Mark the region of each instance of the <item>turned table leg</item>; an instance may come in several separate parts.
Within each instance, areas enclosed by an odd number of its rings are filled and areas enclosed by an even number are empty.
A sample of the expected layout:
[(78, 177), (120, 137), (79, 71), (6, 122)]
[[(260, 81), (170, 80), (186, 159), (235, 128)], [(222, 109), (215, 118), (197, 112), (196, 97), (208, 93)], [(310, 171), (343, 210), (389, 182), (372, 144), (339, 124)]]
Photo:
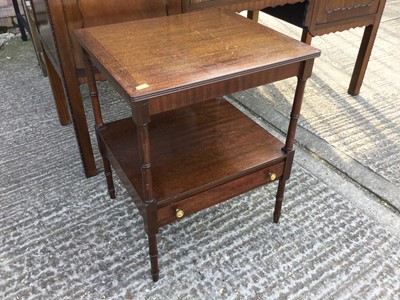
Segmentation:
[(148, 236), (149, 250), (152, 278), (155, 283), (159, 278), (158, 254), (156, 234), (158, 233), (157, 214), (157, 205), (153, 193), (153, 187), (151, 165), (151, 158), (149, 132), (148, 125), (150, 121), (148, 108), (146, 103), (142, 104), (136, 104), (132, 114), (137, 127), (137, 134), (138, 146), (141, 170), (142, 184), (142, 195), (145, 208), (145, 215), (144, 219), (145, 223), (145, 229)]
[(150, 261), (151, 265), (151, 269), (152, 281), (157, 282), (159, 278), (158, 256), (158, 252), (156, 234), (152, 235), (148, 235), (149, 251)]
[(298, 76), (298, 80), (293, 103), (290, 118), (289, 126), (287, 135), (285, 145), (282, 150), (287, 154), (283, 175), (279, 181), (278, 190), (276, 197), (275, 207), (274, 214), (274, 222), (278, 224), (281, 213), (283, 200), (284, 200), (284, 192), (286, 180), (289, 179), (293, 161), (294, 153), (293, 147), (295, 139), (295, 134), (303, 100), (304, 92), (307, 80), (311, 76), (314, 59), (304, 62)]
[(284, 197), (284, 192), (286, 183), (286, 179), (285, 178), (281, 178), (279, 181), (278, 190), (276, 195), (275, 210), (274, 208), (273, 221), (274, 223), (278, 223), (281, 215), (282, 206)]
[(88, 85), (95, 119), (95, 126), (97, 139), (101, 156), (102, 156), (103, 163), (106, 179), (108, 191), (110, 198), (115, 199), (115, 191), (110, 163), (106, 154), (105, 153), (105, 147), (104, 143), (98, 136), (98, 131), (104, 126), (98, 94), (95, 78), (93, 70), (93, 66), (87, 54), (85, 52), (84, 54), (85, 70), (87, 78)]

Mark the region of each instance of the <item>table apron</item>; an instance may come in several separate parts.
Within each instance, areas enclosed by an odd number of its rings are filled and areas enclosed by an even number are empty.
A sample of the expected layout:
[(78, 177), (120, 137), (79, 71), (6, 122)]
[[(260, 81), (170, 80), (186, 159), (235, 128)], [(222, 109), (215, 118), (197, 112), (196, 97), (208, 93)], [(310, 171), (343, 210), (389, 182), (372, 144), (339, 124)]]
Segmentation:
[(150, 115), (175, 109), (199, 102), (208, 100), (248, 89), (267, 84), (296, 76), (302, 76), (302, 67), (305, 62), (295, 62), (297, 63), (290, 64), (267, 70), (241, 76), (230, 79), (225, 79), (196, 87), (192, 87), (164, 95), (152, 97), (147, 103)]

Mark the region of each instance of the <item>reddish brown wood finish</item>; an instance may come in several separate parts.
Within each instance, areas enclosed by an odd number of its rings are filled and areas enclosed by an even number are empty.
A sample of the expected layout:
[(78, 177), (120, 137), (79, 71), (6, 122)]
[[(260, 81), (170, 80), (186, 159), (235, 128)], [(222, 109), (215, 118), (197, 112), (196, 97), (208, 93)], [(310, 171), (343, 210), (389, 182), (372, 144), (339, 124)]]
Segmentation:
[(71, 43), (68, 36), (67, 24), (64, 15), (63, 7), (61, 1), (33, 0), (32, 6), (35, 13), (40, 37), (42, 42), (43, 48), (51, 63), (53, 68), (57, 72), (53, 72), (53, 77), (58, 76), (60, 80), (55, 80), (62, 83), (65, 98), (54, 93), (56, 102), (62, 103), (67, 99), (71, 115), (84, 169), (85, 174), (88, 178), (97, 174), (86, 118), (82, 101), (78, 81), (75, 72), (75, 66), (73, 57), (69, 51)]
[[(56, 71), (52, 73), (52, 86), (57, 107), (62, 108), (58, 111), (61, 124), (68, 123), (68, 114), (65, 113), (66, 101), (68, 101), (71, 116), (73, 120), (77, 139), (86, 176), (92, 176), (96, 174), (96, 170), (84, 112), (81, 100), (79, 85), (86, 82), (82, 52), (79, 46), (72, 37), (72, 31), (77, 28), (155, 17), (167, 14), (171, 15), (200, 9), (222, 7), (235, 11), (250, 10), (249, 18), (257, 19), (257, 11), (264, 8), (304, 2), (305, 0), (163, 0), (128, 0), (101, 1), (89, 0), (32, 0), (34, 17), (38, 23), (40, 38), (45, 52), (53, 67), (48, 68)], [(350, 94), (358, 94), (365, 72), (376, 34), (385, 1), (381, 0), (376, 13), (370, 13), (375, 9), (377, 0), (369, 7), (370, 0), (357, 0), (345, 2), (368, 3), (364, 7), (340, 11), (335, 11), (335, 5), (344, 1), (327, 0), (316, 1), (309, 0), (305, 22), (306, 27), (311, 29), (311, 34), (307, 29), (303, 35), (303, 41), (310, 43), (312, 35), (318, 35), (339, 30), (344, 30), (357, 26), (367, 26), (353, 74), (349, 90)], [(159, 103), (152, 102), (151, 107), (151, 113), (170, 109), (181, 106), (176, 103), (171, 105), (160, 99)], [(334, 10), (330, 13), (325, 11), (322, 7), (323, 3), (328, 3), (327, 7)], [(97, 80), (105, 80), (104, 76), (95, 71)], [(180, 92), (183, 99), (187, 96), (184, 92)]]
[[(85, 174), (89, 177), (96, 174), (96, 170), (84, 112), (81, 102), (79, 85), (86, 82), (86, 75), (82, 71), (84, 67), (83, 56), (79, 46), (72, 37), (72, 31), (77, 28), (155, 17), (167, 14), (179, 14), (184, 11), (185, 3), (180, 0), (151, 0), (128, 0), (101, 1), (89, 0), (32, 0), (34, 8), (33, 12), (38, 23), (39, 33), (44, 50), (52, 64), (52, 69), (56, 71), (51, 78), (56, 78), (52, 82), (55, 100), (58, 107), (65, 107), (68, 100), (70, 113), (72, 117)], [(265, 6), (273, 6), (296, 1), (290, 0), (221, 0), (213, 1), (213, 5), (224, 6), (234, 10), (255, 9), (260, 9)], [(67, 124), (65, 112), (61, 109), (58, 114), (62, 124)], [(104, 76), (95, 72), (97, 80), (104, 80)], [(61, 81), (63, 89), (59, 89)], [(59, 92), (64, 91), (64, 96)], [(59, 77), (58, 81), (55, 76)]]
[[(59, 108), (65, 105), (67, 100), (75, 131), (84, 171), (87, 178), (97, 174), (92, 148), (79, 86), (81, 82), (85, 82), (84, 73), (78, 71), (84, 68), (83, 56), (80, 48), (71, 37), (73, 29), (87, 26), (98, 25), (143, 18), (149, 18), (166, 14), (166, 6), (163, 0), (133, 0), (127, 1), (123, 0), (105, 1), (83, 0), (32, 0), (33, 11), (37, 22), (40, 37), (44, 50), (52, 65), (48, 70), (56, 70), (51, 75), (53, 79), (53, 88), (55, 100)], [(62, 121), (65, 117), (60, 110), (59, 117)], [(62, 83), (63, 96), (60, 92), (60, 83)], [(96, 78), (100, 79), (104, 78), (96, 74)]]
[(47, 56), (46, 52), (42, 52), (43, 59), (47, 73), (51, 86), (59, 119), (61, 125), (67, 125), (71, 123), (70, 115), (69, 114), (67, 101), (65, 98), (63, 84), (55, 69), (53, 64)]
[[(176, 93), (199, 88), (206, 90), (215, 83), (224, 84), (224, 90), (210, 97), (222, 96), (229, 92), (246, 89), (255, 85), (247, 82), (245, 76), (258, 75), (275, 68), (300, 63), (299, 57), (304, 58), (304, 49), (309, 49), (304, 44), (295, 42), (289, 37), (244, 18), (234, 13), (219, 9), (186, 14), (147, 20), (76, 30), (77, 39), (87, 51), (103, 74), (110, 80), (129, 103), (147, 100), (156, 101), (161, 98), (166, 102), (174, 102)], [(122, 40), (129, 46), (124, 51), (118, 42)], [(246, 83), (238, 88), (236, 79)], [(316, 52), (309, 52), (309, 57), (315, 57)], [(197, 95), (206, 93), (199, 90)], [(211, 16), (205, 20), (204, 14)], [(263, 83), (256, 81), (255, 86)], [(236, 84), (230, 88), (231, 82)], [(292, 76), (297, 75), (294, 70)], [(253, 81), (258, 79), (252, 76)]]
[[(125, 186), (144, 219), (145, 230), (148, 236), (151, 271), (154, 282), (159, 278), (156, 235), (161, 226), (226, 200), (272, 181), (279, 180), (274, 216), (274, 222), (278, 222), (281, 212), (285, 183), (290, 176), (294, 153), (293, 144), (297, 121), (301, 107), (306, 79), (310, 77), (314, 58), (320, 55), (318, 50), (294, 40), (242, 17), (233, 12), (224, 10), (204, 10), (199, 12), (84, 29), (75, 31), (78, 40), (90, 58), (85, 65), (96, 118), (96, 130), (105, 164), (111, 164)], [(222, 98), (210, 99), (221, 95), (297, 75), (298, 80), (287, 138), (285, 145), (271, 135)], [(97, 94), (93, 69), (90, 60), (99, 69), (131, 106), (133, 117), (103, 124)]]
[[(284, 146), (264, 130), (256, 130), (257, 125), (224, 100), (210, 100), (205, 102), (153, 116), (149, 124), (152, 155), (153, 185), (154, 197), (158, 204), (164, 205), (211, 188), (224, 182), (265, 167), (278, 161), (282, 161), (286, 155), (280, 149)], [(119, 167), (132, 181), (133, 185), (141, 197), (144, 197), (137, 140), (129, 137), (136, 136), (136, 127), (130, 118), (108, 124), (99, 130), (101, 137), (107, 146), (108, 152), (114, 156)], [(253, 148), (250, 153), (248, 149), (249, 145)], [(227, 139), (221, 139), (222, 135), (226, 135)], [(243, 132), (247, 132), (245, 136), (241, 136)], [(232, 141), (236, 142), (232, 149)]]

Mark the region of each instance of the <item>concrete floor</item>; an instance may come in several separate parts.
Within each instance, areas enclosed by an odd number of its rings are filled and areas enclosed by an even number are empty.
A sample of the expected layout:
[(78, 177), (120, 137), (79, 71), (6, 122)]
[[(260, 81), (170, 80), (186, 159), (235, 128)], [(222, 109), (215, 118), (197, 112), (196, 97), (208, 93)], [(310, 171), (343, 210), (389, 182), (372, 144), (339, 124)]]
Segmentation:
[[(72, 126), (61, 127), (58, 121), (48, 80), (40, 72), (31, 43), (13, 39), (0, 52), (0, 231), (0, 299), (347, 299), (400, 299), (400, 177), (399, 173), (400, 125), (400, 91), (398, 50), (400, 45), (399, 28), (400, 1), (389, 0), (360, 96), (352, 97), (346, 93), (362, 30), (357, 29), (316, 38), (312, 44), (321, 49), (323, 54), (316, 62), (313, 76), (308, 82), (297, 141), (296, 153), (292, 176), (287, 185), (283, 214), (279, 225), (271, 223), (276, 184), (265, 186), (162, 228), (158, 236), (161, 274), (159, 282), (153, 283), (150, 279), (146, 237), (141, 219), (126, 191), (116, 178), (117, 199), (113, 201), (108, 198), (99, 155), (95, 152), (100, 175), (89, 179), (84, 178)], [(281, 139), (287, 123), (288, 110), (295, 85), (291, 79), (229, 96), (229, 101)], [(125, 107), (107, 83), (100, 83), (100, 94), (107, 108), (106, 121), (126, 115)], [(260, 20), (298, 38), (300, 32), (295, 28), (264, 17)], [(87, 90), (83, 86), (82, 91), (90, 125), (93, 121)]]

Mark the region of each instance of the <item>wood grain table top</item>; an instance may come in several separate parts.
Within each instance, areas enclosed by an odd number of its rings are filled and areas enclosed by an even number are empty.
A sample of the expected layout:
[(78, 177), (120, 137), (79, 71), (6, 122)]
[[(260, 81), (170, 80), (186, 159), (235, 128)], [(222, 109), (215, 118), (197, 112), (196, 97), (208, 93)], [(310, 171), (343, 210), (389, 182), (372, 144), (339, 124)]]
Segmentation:
[(258, 72), (298, 61), (319, 56), (318, 50), (245, 18), (233, 12), (220, 9), (212, 9), (183, 14), (81, 29), (75, 31), (77, 39), (90, 56), (93, 62), (129, 101), (139, 101), (177, 92), (208, 84)]

